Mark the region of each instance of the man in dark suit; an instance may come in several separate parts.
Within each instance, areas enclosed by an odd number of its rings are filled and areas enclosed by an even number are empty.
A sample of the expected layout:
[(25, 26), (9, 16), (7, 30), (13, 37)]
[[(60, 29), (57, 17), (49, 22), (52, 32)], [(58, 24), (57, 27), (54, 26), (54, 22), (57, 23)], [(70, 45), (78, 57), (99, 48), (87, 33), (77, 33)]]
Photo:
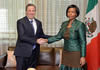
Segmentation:
[(40, 50), (40, 46), (37, 42), (37, 39), (43, 37), (41, 38), (46, 38), (49, 36), (45, 35), (44, 34), (42, 29), (42, 25), (40, 21), (34, 17), (36, 12), (36, 6), (32, 4), (28, 4), (26, 7), (26, 16), (22, 18), (17, 21), (17, 25), (18, 39), (16, 45), (15, 51), (14, 54), (16, 57), (17, 66), (17, 70), (27, 70), (27, 68), (31, 67), (36, 68), (39, 54)]

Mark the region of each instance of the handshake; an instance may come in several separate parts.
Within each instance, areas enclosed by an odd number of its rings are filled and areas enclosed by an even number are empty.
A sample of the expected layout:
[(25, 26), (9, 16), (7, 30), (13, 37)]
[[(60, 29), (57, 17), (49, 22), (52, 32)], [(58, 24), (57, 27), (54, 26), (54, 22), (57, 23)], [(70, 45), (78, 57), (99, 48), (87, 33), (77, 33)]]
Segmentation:
[(48, 39), (40, 38), (41, 39), (37, 39), (37, 43), (39, 44), (43, 44), (48, 42)]

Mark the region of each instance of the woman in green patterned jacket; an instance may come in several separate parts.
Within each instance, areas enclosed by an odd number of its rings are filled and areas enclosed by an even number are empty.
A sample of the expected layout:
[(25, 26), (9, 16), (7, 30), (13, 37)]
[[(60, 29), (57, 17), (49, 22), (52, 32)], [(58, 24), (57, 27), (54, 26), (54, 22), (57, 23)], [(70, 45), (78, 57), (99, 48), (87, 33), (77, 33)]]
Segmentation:
[(86, 28), (85, 24), (75, 18), (78, 17), (80, 13), (79, 8), (75, 5), (72, 5), (68, 6), (68, 7), (66, 11), (66, 15), (69, 19), (69, 20), (62, 23), (61, 28), (57, 35), (54, 36), (47, 39), (43, 39), (41, 38), (40, 40), (36, 41), (41, 44), (46, 43), (44, 42), (52, 43), (59, 40), (64, 39), (64, 46), (62, 54), (62, 60), (60, 68), (60, 70), (83, 70), (82, 67), (85, 63), (86, 49)]

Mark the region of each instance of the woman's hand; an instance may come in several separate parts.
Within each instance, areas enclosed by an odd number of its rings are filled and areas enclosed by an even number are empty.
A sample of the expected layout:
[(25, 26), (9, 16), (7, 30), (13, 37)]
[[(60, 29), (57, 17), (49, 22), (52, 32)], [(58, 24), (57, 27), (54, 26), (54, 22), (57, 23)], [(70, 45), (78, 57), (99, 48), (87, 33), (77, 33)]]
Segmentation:
[(48, 39), (47, 39), (39, 38), (41, 39), (37, 39), (37, 43), (39, 44), (43, 44), (48, 42)]
[(80, 63), (81, 67), (86, 63), (85, 57), (81, 57), (80, 59)]

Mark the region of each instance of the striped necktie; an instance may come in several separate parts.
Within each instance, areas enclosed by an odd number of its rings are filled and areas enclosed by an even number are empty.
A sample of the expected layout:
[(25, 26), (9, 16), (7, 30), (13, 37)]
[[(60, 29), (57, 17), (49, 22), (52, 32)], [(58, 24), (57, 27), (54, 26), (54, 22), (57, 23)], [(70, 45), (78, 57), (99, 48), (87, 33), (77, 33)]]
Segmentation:
[[(34, 30), (33, 24), (33, 20), (32, 20), (29, 22), (33, 25), (32, 26)], [(33, 47), (33, 51), (36, 47), (36, 46), (34, 43)]]

